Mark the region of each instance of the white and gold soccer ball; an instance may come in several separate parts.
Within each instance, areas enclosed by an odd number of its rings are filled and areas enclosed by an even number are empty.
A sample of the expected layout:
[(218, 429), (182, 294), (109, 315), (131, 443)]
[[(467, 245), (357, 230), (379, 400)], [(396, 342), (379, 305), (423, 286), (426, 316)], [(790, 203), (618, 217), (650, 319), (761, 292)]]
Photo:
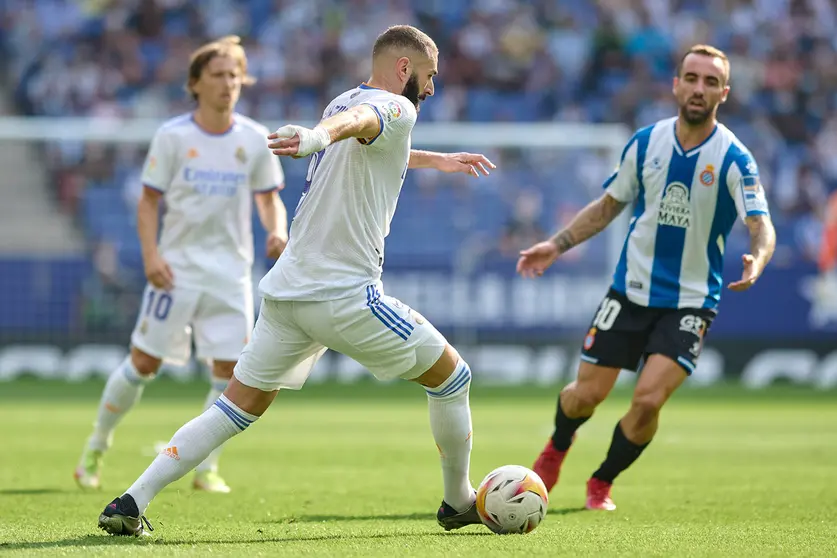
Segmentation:
[(542, 480), (534, 471), (520, 465), (504, 465), (490, 472), (479, 485), (476, 502), (477, 510), (483, 523), (492, 531), (499, 534), (524, 534), (533, 531), (545, 517), (548, 503), (548, 492)]

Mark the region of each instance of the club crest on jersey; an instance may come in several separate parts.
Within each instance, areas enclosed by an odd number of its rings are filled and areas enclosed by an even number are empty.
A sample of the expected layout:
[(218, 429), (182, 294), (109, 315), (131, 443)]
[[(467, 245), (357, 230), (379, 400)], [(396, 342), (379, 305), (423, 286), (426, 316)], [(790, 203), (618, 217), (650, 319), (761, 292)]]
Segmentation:
[(660, 204), (658, 215), (658, 223), (662, 225), (667, 225), (682, 228), (689, 228), (691, 220), (691, 209), (689, 195), (689, 190), (682, 182), (672, 182), (666, 186)]
[(187, 152), (186, 157), (189, 159), (193, 159), (198, 157), (199, 156), (198, 151), (194, 148), (190, 148)]
[(715, 179), (714, 166), (708, 163), (705, 168), (700, 175), (700, 181), (703, 185), (708, 187), (714, 185)]
[(239, 146), (236, 150), (235, 155), (236, 159), (242, 164), (246, 164), (247, 160), (247, 156), (246, 152), (243, 147)]

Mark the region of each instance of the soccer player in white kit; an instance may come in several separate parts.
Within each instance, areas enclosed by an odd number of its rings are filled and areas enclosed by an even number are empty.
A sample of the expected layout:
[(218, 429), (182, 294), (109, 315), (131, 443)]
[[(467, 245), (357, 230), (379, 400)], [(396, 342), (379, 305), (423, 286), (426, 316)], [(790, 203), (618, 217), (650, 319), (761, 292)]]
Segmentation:
[(568, 226), (548, 240), (521, 252), (516, 270), (524, 276), (539, 276), (563, 253), (603, 230), (628, 204), (634, 203), (633, 217), (611, 288), (599, 308), (585, 337), (577, 379), (562, 389), (558, 401), (554, 432), (533, 467), (550, 489), (557, 482), (562, 464), (577, 431), (611, 390), (621, 369), (641, 370), (629, 410), (616, 426), (606, 459), (587, 482), (587, 509), (615, 510), (610, 494), (614, 479), (634, 462), (651, 441), (657, 429), (660, 410), (669, 397), (695, 369), (705, 336), (716, 314), (722, 288), (724, 244), (737, 217), (750, 229), (751, 253), (743, 255), (743, 278), (727, 286), (735, 292), (751, 288), (771, 259), (775, 246), (775, 234), (755, 159), (729, 129), (716, 121), (717, 107), (726, 100), (729, 90), (730, 63), (722, 51), (707, 45), (695, 45), (682, 57), (672, 88), (679, 106), (679, 115), (637, 131), (624, 149), (619, 167), (605, 183), (605, 194), (582, 210)]
[(478, 175), (494, 167), (484, 156), (465, 153), (443, 154), (411, 150), (411, 135), (420, 102), (434, 93), (433, 77), (437, 72), (438, 48), (428, 36), (412, 26), (394, 26), (379, 36), (373, 48), (372, 78), (368, 82), (342, 94), (327, 106), (323, 120), (313, 130), (294, 125), (284, 126), (271, 135), (273, 154), (296, 157), (312, 155), (305, 187), (292, 224), (289, 243), (281, 258), (260, 283), (263, 300), (253, 336), (243, 351), (230, 384), (214, 406), (176, 432), (168, 445), (177, 456), (161, 453), (124, 495), (113, 500), (99, 516), (99, 527), (115, 535), (140, 535), (143, 531), (144, 512), (152, 498), (166, 486), (181, 477), (216, 448), (257, 420), (268, 408), (280, 388), (300, 389), (318, 358), (328, 347), (355, 359), (380, 379), (402, 378), (422, 384), (427, 391), (431, 429), (441, 457), (445, 496), (436, 518), (445, 530), (481, 523), (475, 507), (475, 492), (468, 477), (472, 438), (469, 393), (472, 372), (453, 347), (425, 318), (399, 301), (384, 294), (380, 279), (385, 240), (407, 168), (428, 168)]
[[(193, 334), (198, 358), (212, 360), (212, 380), (205, 406), (211, 406), (226, 387), (240, 352), (252, 331), (254, 316), (251, 267), (253, 262), (252, 197), (267, 235), (268, 256), (278, 258), (287, 242), (287, 215), (277, 191), (285, 185), (280, 162), (266, 149), (268, 129), (234, 112), (242, 85), (253, 82), (247, 74), (247, 59), (237, 37), (227, 37), (203, 46), (191, 55), (187, 88), (198, 104), (195, 111), (164, 122), (153, 138), (142, 175), (143, 195), (138, 207), (138, 228), (148, 282), (132, 337), (130, 355), (110, 376), (101, 398), (97, 420), (74, 475), (81, 488), (99, 488), (103, 453), (110, 447), (115, 427), (141, 396), (144, 386), (153, 379), (163, 360), (182, 365), (189, 359)], [(197, 465), (194, 489), (224, 493), (230, 490), (217, 471), (220, 448)], [(158, 206), (164, 198), (167, 208), (158, 245)]]

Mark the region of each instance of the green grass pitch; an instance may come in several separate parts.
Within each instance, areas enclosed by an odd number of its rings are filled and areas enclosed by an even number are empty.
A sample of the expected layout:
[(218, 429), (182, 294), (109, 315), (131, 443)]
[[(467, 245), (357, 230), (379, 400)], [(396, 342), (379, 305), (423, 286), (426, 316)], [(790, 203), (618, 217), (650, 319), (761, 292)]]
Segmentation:
[[(306, 387), (303, 391), (281, 393), (264, 418), (227, 445), (220, 466), (234, 493), (227, 495), (196, 494), (190, 489), (191, 475), (168, 488), (154, 501), (147, 514), (156, 528), (154, 536), (139, 540), (104, 536), (96, 527), (97, 514), (115, 495), (119, 495), (151, 461), (154, 443), (167, 440), (176, 428), (199, 412), (207, 386), (161, 380), (150, 386), (141, 402), (122, 424), (105, 464), (101, 493), (80, 493), (71, 476), (94, 415), (101, 382), (74, 384), (25, 380), (0, 385), (0, 555), (95, 556), (364, 556), (638, 556), (837, 556), (837, 394), (788, 387), (753, 393), (736, 388), (683, 389), (664, 408), (659, 435), (637, 464), (618, 479), (613, 494), (619, 509), (615, 513), (583, 512), (584, 482), (604, 457), (615, 422), (628, 403), (628, 392), (615, 393), (584, 428), (567, 461), (560, 484), (551, 495), (548, 517), (536, 531), (526, 536), (495, 536), (480, 525), (445, 534), (435, 523), (435, 512), (441, 499), (441, 472), (428, 424), (425, 398), (420, 388), (409, 384)], [(549, 434), (557, 387), (474, 387), (471, 398), (475, 431), (471, 478), (475, 485), (495, 466), (513, 463), (530, 466)]]

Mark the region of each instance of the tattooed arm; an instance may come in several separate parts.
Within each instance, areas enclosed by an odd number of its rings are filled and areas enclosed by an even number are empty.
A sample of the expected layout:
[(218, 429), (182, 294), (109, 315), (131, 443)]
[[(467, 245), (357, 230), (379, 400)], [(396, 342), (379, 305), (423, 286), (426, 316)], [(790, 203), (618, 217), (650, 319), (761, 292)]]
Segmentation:
[(566, 228), (553, 235), (550, 240), (558, 249), (559, 255), (564, 253), (599, 233), (605, 228), (620, 214), (627, 204), (619, 201), (606, 193), (599, 198), (589, 204), (578, 213)]
[(760, 276), (771, 259), (775, 250), (776, 238), (775, 230), (769, 215), (765, 214), (748, 216), (745, 221), (749, 230), (751, 243), (750, 254), (742, 255), (743, 268), (742, 279), (729, 285), (730, 290), (743, 291), (751, 287)]
[(617, 201), (611, 194), (606, 193), (599, 198), (589, 204), (577, 214), (566, 228), (560, 231), (548, 240), (537, 244), (528, 249), (521, 252), (516, 271), (525, 277), (541, 276), (546, 269), (562, 254), (600, 232), (618, 216), (628, 203)]

